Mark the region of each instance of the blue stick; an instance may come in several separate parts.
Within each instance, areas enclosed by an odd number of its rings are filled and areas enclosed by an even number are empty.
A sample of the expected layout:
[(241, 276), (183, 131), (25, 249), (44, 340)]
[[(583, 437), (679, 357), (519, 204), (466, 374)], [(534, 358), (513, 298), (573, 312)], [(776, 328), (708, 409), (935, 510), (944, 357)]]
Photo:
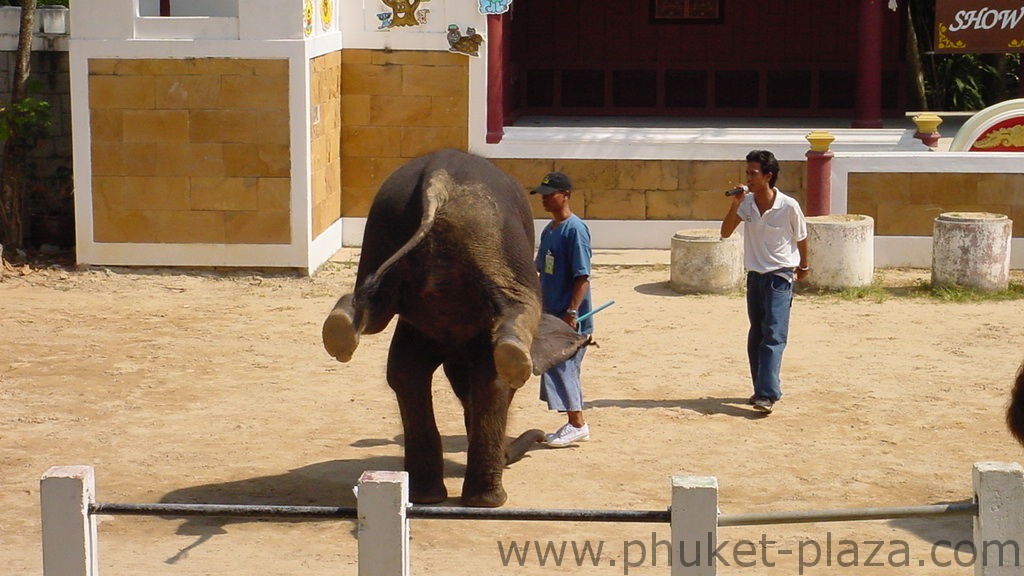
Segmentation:
[(614, 299), (609, 301), (594, 309), (589, 312), (582, 315), (577, 318), (577, 322), (581, 322), (586, 319), (595, 314), (614, 304), (615, 303)]

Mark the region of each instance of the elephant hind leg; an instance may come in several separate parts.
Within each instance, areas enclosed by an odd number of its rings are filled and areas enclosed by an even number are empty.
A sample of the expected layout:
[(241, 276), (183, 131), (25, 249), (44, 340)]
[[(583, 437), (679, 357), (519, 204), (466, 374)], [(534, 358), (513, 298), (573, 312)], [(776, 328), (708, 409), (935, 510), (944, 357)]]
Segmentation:
[(405, 439), (404, 454), (404, 467), (409, 472), (410, 484), (410, 499), (417, 504), (435, 504), (446, 500), (448, 495), (444, 482), (444, 465), (442, 444), (434, 413), (431, 387), (433, 374), (441, 362), (441, 356), (434, 343), (403, 321), (399, 321), (390, 346), (387, 367), (387, 382), (395, 392), (400, 411)]
[(322, 340), (325, 348), (330, 355), (341, 362), (349, 362), (359, 342), (359, 338), (362, 327), (357, 325), (355, 319), (356, 313), (353, 306), (353, 295), (349, 294), (341, 298), (325, 320), (322, 329)]

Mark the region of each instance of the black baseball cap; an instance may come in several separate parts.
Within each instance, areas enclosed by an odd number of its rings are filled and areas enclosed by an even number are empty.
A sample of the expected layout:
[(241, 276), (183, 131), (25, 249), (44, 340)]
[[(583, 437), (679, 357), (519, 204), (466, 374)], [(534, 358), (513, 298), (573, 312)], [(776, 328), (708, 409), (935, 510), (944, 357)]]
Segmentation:
[(572, 185), (570, 179), (564, 174), (560, 172), (551, 172), (544, 177), (541, 183), (538, 187), (531, 191), (531, 194), (537, 194), (546, 195), (561, 191), (572, 190)]

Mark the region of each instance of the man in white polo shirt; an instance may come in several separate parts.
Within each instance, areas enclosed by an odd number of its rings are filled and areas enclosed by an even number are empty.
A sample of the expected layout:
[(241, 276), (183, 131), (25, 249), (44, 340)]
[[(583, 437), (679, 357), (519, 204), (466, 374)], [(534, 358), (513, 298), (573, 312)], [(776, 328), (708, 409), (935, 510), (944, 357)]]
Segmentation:
[(746, 173), (748, 192), (732, 196), (730, 208), (721, 225), (721, 237), (729, 238), (740, 223), (744, 223), (744, 265), (747, 270), (746, 297), (750, 328), (748, 333), (747, 350), (754, 392), (748, 401), (758, 410), (769, 414), (782, 395), (780, 380), (782, 355), (787, 343), (794, 276), (796, 280), (804, 280), (808, 271), (806, 242), (807, 232), (806, 221), (798, 202), (775, 188), (780, 164), (770, 151), (754, 150), (746, 156)]

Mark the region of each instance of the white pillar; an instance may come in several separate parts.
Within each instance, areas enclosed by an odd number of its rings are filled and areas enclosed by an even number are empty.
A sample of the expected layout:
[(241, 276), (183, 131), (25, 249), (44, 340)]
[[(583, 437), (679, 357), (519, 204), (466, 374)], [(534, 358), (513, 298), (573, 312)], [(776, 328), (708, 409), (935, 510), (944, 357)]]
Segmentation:
[(974, 543), (976, 551), (974, 566), (976, 576), (1020, 576), (1024, 563), (1021, 548), (1024, 544), (1024, 470), (1019, 463), (977, 462), (973, 469), (973, 483), (979, 510), (974, 523)]
[(43, 567), (44, 576), (98, 576), (96, 524), (89, 512), (90, 505), (95, 502), (95, 482), (94, 471), (91, 466), (56, 466), (50, 468), (40, 479)]
[(404, 471), (365, 471), (359, 479), (357, 504), (358, 520), (358, 576), (409, 576), (409, 534), (407, 510), (409, 504), (408, 473)]
[(716, 564), (713, 560), (713, 553), (717, 545), (718, 500), (718, 486), (716, 477), (680, 476), (672, 476), (671, 537), (673, 549), (671, 576), (715, 576), (717, 569)]

